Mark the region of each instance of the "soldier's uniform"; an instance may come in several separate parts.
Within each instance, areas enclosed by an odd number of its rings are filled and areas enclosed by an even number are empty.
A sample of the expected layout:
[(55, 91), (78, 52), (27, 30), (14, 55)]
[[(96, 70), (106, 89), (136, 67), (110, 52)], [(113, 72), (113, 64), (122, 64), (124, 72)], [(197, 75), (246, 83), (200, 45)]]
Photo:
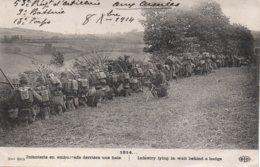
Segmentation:
[(118, 74), (114, 73), (116, 72), (111, 70), (113, 69), (109, 70), (107, 76), (108, 76), (107, 79), (107, 83), (111, 90), (113, 94), (113, 97), (116, 93), (116, 90), (119, 84), (118, 81)]
[(155, 87), (151, 89), (153, 90), (151, 90), (153, 95), (159, 97), (163, 97), (168, 95), (167, 88), (167, 82), (165, 74), (162, 71), (162, 66), (161, 64), (157, 64), (156, 66), (158, 70), (155, 75), (155, 78), (152, 79), (152, 83), (154, 86)]
[(112, 66), (108, 66), (106, 74), (107, 78), (106, 76), (106, 83), (105, 90), (106, 88), (105, 93), (107, 95), (105, 95), (109, 100), (113, 100), (113, 99), (115, 95), (115, 86), (117, 83), (118, 76), (117, 75), (113, 70)]
[(131, 70), (131, 74), (130, 72), (131, 77), (130, 82), (130, 86), (133, 91), (137, 93), (140, 92), (142, 92), (143, 91), (142, 86), (144, 74), (142, 69), (138, 64), (133, 68)]
[(49, 75), (48, 75), (46, 80), (50, 90), (51, 94), (51, 113), (54, 114), (62, 114), (66, 109), (65, 105), (64, 96), (62, 90), (62, 84), (60, 80), (52, 74), (51, 74)]
[(131, 95), (130, 90), (131, 89), (130, 86), (130, 77), (129, 73), (125, 72), (124, 73), (120, 73), (118, 76), (118, 83), (116, 89), (116, 96), (125, 96), (123, 97), (129, 96)]
[(63, 90), (62, 90), (65, 96), (65, 104), (68, 111), (74, 110), (74, 109), (78, 108), (79, 104), (78, 99), (78, 89), (79, 87), (77, 79), (73, 79), (74, 76), (69, 77), (67, 74), (68, 73), (63, 72), (61, 75), (61, 79)]
[(79, 86), (78, 92), (79, 106), (86, 106), (87, 104), (87, 96), (89, 88), (89, 83), (88, 79), (84, 78), (83, 80), (83, 78), (79, 78), (78, 80)]
[(168, 57), (167, 58), (165, 62), (166, 63), (164, 64), (169, 66), (169, 74), (168, 81), (173, 79), (174, 75), (176, 79), (176, 72), (174, 66), (174, 62), (170, 56)]
[(24, 76), (23, 75), (20, 79), (20, 87), (17, 89), (16, 89), (12, 95), (9, 100), (16, 103), (18, 108), (18, 118), (20, 121), (21, 122), (31, 123), (35, 121), (36, 115), (36, 111), (34, 110), (33, 105), (36, 103), (40, 103), (42, 102), (42, 98), (36, 91), (32, 89), (29, 85), (28, 79)]
[(164, 65), (163, 67), (163, 71), (165, 74), (167, 82), (168, 81), (170, 81), (172, 77), (172, 73), (170, 69), (170, 66), (168, 65)]
[(49, 86), (45, 83), (43, 78), (41, 77), (40, 77), (36, 79), (37, 84), (36, 89), (35, 89), (38, 94), (42, 97), (42, 101), (39, 104), (40, 110), (40, 114), (43, 119), (48, 119), (50, 114), (50, 93)]
[(202, 60), (201, 58), (200, 62), (202, 69), (202, 74), (208, 74), (210, 71), (210, 66), (209, 57), (209, 53), (205, 52), (204, 52), (202, 56)]
[(187, 77), (190, 77), (192, 74), (192, 64), (191, 55), (192, 54), (188, 53), (184, 56), (183, 67), (184, 71), (184, 75)]
[(88, 79), (89, 81), (89, 87), (90, 87), (88, 92), (87, 101), (88, 106), (95, 107), (96, 107), (101, 104), (102, 97), (104, 96), (104, 92), (102, 90), (102, 86), (101, 86), (99, 81), (98, 80), (97, 75), (95, 73), (93, 68), (90, 68), (89, 71), (90, 74)]
[(145, 84), (150, 90), (152, 86), (151, 79), (152, 81), (152, 79), (155, 75), (155, 70), (153, 68), (149, 68), (149, 66), (147, 70), (145, 73)]

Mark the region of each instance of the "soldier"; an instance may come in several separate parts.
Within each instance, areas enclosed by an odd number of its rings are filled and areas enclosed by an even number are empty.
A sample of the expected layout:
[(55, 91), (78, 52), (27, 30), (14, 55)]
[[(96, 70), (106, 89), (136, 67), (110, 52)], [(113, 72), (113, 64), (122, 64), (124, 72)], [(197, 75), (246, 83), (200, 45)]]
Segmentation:
[[(66, 109), (67, 107), (68, 111), (73, 110), (77, 108), (78, 108), (79, 104), (78, 103), (78, 81), (76, 80), (76, 76), (73, 76), (69, 77), (67, 73), (63, 72), (61, 75), (61, 80), (63, 88), (63, 92), (65, 96), (66, 101), (65, 99)], [(75, 79), (72, 78), (75, 77)]]
[(129, 72), (130, 69), (131, 71), (132, 63), (130, 61), (130, 56), (126, 55), (125, 54), (123, 58), (121, 57), (119, 57), (117, 63), (118, 61), (118, 65), (119, 65), (121, 69), (120, 70), (125, 72)]
[(89, 82), (87, 78), (78, 78), (79, 87), (78, 92), (79, 107), (80, 106), (86, 106), (87, 104), (87, 96), (89, 88)]
[(207, 66), (208, 72), (209, 73), (213, 72), (214, 66), (213, 68), (213, 63), (211, 55), (207, 52), (205, 53), (206, 57), (206, 64), (208, 67)]
[(211, 56), (211, 65), (212, 69), (217, 69), (218, 68), (217, 65), (217, 56), (213, 54)]
[(108, 81), (107, 83), (108, 79), (107, 75), (104, 71), (100, 71), (99, 68), (97, 71), (96, 69), (95, 75), (97, 76), (98, 82), (96, 86), (97, 91), (99, 89), (101, 89), (103, 92), (103, 98), (101, 99), (107, 100), (105, 99), (111, 100), (113, 99), (113, 95), (112, 88), (111, 90), (109, 86), (108, 85)]
[(216, 54), (216, 67), (218, 68), (222, 67), (221, 57), (222, 56), (218, 54), (217, 56)]
[(129, 96), (131, 95), (130, 90), (131, 89), (130, 86), (130, 77), (129, 73), (125, 72), (122, 72), (118, 74), (117, 77), (117, 83), (115, 87), (116, 88), (115, 93), (116, 96), (125, 96), (123, 97)]
[(173, 57), (169, 56), (168, 56), (165, 62), (165, 65), (168, 65), (170, 69), (169, 70), (169, 76), (168, 80), (172, 80), (174, 75), (175, 77), (176, 75), (176, 74), (174, 70), (176, 70), (174, 68), (174, 64)]
[(117, 76), (113, 70), (113, 67), (109, 65), (107, 68), (106, 77), (107, 75), (106, 79), (105, 92), (105, 97), (110, 100), (113, 100), (115, 94), (114, 93), (115, 89), (114, 88), (114, 84), (116, 84), (117, 80)]
[(184, 74), (186, 77), (190, 77), (192, 74), (192, 64), (191, 53), (186, 53), (184, 56), (183, 64)]
[(113, 68), (112, 66), (108, 66), (107, 79), (107, 83), (111, 90), (113, 94), (113, 97), (116, 93), (116, 90), (119, 84), (118, 81), (118, 76), (113, 69)]
[(165, 74), (167, 82), (168, 81), (170, 81), (172, 77), (172, 73), (170, 69), (170, 66), (166, 64), (164, 64), (163, 67), (163, 71)]
[(154, 96), (161, 97), (168, 96), (167, 88), (168, 86), (165, 74), (162, 71), (162, 66), (161, 64), (157, 64), (156, 66), (158, 71), (156, 72), (155, 76), (156, 77), (152, 79), (153, 89), (152, 87), (151, 91)]
[(43, 119), (48, 119), (50, 114), (50, 92), (49, 87), (44, 80), (44, 78), (40, 76), (41, 77), (38, 77), (36, 81), (37, 83), (36, 88), (36, 92), (42, 97), (42, 101), (39, 103), (40, 111), (40, 115), (41, 115)]
[(97, 76), (93, 68), (89, 68), (89, 86), (90, 86), (88, 94), (87, 101), (88, 106), (95, 107), (100, 106), (101, 104), (101, 100), (104, 95), (104, 92), (102, 90), (102, 86), (101, 86), (99, 81), (98, 80)]
[(144, 76), (145, 80), (145, 84), (150, 90), (152, 87), (151, 79), (154, 77), (155, 73), (155, 70), (153, 64), (152, 65), (151, 63), (147, 65), (147, 71), (146, 69)]
[(49, 87), (51, 94), (51, 113), (54, 114), (62, 114), (66, 109), (64, 100), (64, 96), (62, 92), (62, 88), (63, 89), (61, 81), (53, 74), (48, 74), (50, 75), (47, 75), (46, 81)]
[(27, 78), (24, 74), (20, 79), (20, 84), (19, 88), (15, 90), (15, 91), (11, 96), (9, 100), (16, 103), (18, 108), (18, 118), (20, 123), (24, 122), (28, 124), (34, 122), (36, 117), (36, 112), (33, 107), (33, 104), (42, 102), (42, 97), (34, 90), (29, 86), (29, 83)]
[(133, 91), (137, 93), (139, 92), (143, 92), (142, 85), (142, 79), (144, 75), (143, 72), (142, 68), (141, 68), (137, 63), (135, 67), (131, 69), (131, 73), (130, 86)]

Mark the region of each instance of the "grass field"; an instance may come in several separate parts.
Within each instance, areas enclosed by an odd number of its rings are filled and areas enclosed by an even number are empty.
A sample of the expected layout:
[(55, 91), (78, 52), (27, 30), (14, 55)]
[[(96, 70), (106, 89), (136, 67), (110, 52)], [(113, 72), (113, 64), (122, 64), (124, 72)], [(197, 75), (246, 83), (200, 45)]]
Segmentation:
[(120, 97), (111, 102), (104, 104), (99, 108), (84, 108), (66, 113), (62, 116), (54, 116), (47, 120), (40, 120), (26, 127), (19, 127), (7, 130), (0, 135), (0, 146), (48, 147), (88, 147), (101, 148), (106, 147), (110, 148), (115, 147), (142, 148), (160, 148), (219, 149), (258, 149), (258, 101), (257, 72), (256, 68), (246, 67), (240, 68), (224, 68), (217, 71), (206, 76), (196, 76), (180, 79), (177, 83), (172, 81), (168, 98), (158, 99), (150, 97), (146, 103), (147, 92), (136, 94), (126, 98)]

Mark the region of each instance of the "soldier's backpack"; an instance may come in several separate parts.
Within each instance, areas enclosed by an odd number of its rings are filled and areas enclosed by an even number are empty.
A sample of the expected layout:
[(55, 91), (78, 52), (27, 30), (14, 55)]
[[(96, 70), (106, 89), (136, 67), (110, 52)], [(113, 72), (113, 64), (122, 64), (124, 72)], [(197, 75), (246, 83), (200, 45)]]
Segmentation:
[(118, 81), (118, 75), (116, 74), (112, 74), (111, 79), (113, 83), (117, 83)]
[(89, 83), (88, 79), (78, 79), (79, 84), (79, 88), (82, 88), (89, 89)]
[(73, 91), (77, 91), (79, 87), (78, 82), (77, 80), (71, 80), (71, 84), (72, 88)]
[(96, 75), (98, 80), (106, 79), (106, 74), (104, 72), (100, 71), (101, 72), (97, 72)]
[(139, 68), (137, 68), (136, 66), (133, 70), (133, 76), (136, 77), (141, 77), (143, 75), (143, 71), (142, 68), (137, 67)]
[(89, 79), (89, 83), (91, 86), (95, 86), (95, 85), (99, 84), (99, 81), (96, 74), (90, 74)]
[(129, 80), (130, 78), (130, 77), (129, 73), (123, 73), (123, 76), (125, 80)]
[(43, 86), (39, 88), (39, 94), (41, 95), (42, 99), (43, 102), (47, 102), (50, 101), (50, 94), (48, 90), (48, 87), (44, 86)]
[(41, 94), (42, 100), (43, 102), (47, 102), (50, 101), (50, 95), (48, 90), (46, 89), (44, 90), (42, 90), (40, 94)]
[(78, 82), (75, 80), (69, 79), (68, 81), (64, 83), (64, 91), (67, 93), (73, 93), (78, 90)]
[(67, 81), (68, 82), (63, 83), (64, 92), (67, 93), (71, 93), (71, 82)]
[(60, 84), (60, 80), (56, 77), (54, 76), (50, 78), (52, 84), (55, 85), (56, 85)]
[(18, 88), (20, 95), (20, 99), (23, 100), (29, 100), (30, 99), (29, 88), (30, 87), (21, 87), (19, 88)]
[(18, 88), (20, 99), (24, 104), (24, 102), (27, 103), (27, 102), (32, 103), (33, 101), (33, 96), (29, 89), (31, 88), (27, 87), (21, 87), (19, 88)]

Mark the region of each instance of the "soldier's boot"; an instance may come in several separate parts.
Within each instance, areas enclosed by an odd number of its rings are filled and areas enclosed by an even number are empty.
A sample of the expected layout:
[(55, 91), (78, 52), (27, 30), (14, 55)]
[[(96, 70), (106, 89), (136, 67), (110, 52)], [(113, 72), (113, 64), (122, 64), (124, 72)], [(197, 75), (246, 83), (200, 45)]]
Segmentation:
[(48, 107), (49, 106), (45, 107), (41, 110), (43, 110), (43, 119), (49, 119), (50, 112), (50, 108)]
[(74, 104), (73, 100), (70, 101), (71, 110), (75, 110), (76, 108)]
[(75, 109), (78, 109), (79, 107), (79, 101), (78, 97), (76, 97), (73, 99), (73, 103), (75, 107)]
[(85, 98), (81, 97), (79, 99), (79, 106), (81, 106), (85, 107), (87, 103), (86, 102)]
[(63, 113), (63, 110), (61, 105), (58, 105), (57, 108), (57, 114), (60, 115)]
[(67, 99), (66, 105), (66, 109), (67, 107), (68, 111), (70, 111), (76, 108), (72, 108), (74, 107), (73, 102), (70, 98), (68, 101)]
[(34, 122), (36, 118), (36, 114), (34, 110), (32, 110), (28, 112), (28, 114), (27, 119), (29, 124), (33, 123)]
[(101, 104), (102, 100), (102, 98), (100, 98), (96, 101), (96, 105), (95, 106), (99, 108), (102, 106), (102, 102)]

